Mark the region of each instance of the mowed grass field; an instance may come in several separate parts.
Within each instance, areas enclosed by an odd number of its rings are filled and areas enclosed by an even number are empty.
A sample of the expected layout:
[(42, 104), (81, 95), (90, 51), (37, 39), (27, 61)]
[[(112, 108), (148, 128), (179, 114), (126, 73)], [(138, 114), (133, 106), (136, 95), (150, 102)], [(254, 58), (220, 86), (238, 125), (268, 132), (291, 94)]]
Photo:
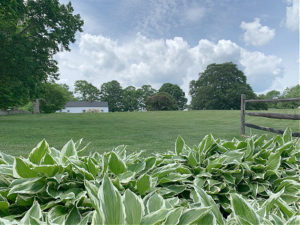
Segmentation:
[[(191, 111), (185, 112), (181, 111), (163, 112), (133, 112), (90, 114), (66, 114), (60, 113), (52, 114), (30, 115), (13, 115), (0, 117), (0, 151), (15, 155), (26, 155), (40, 141), (45, 138), (51, 146), (60, 149), (70, 139), (77, 140), (84, 137), (84, 143), (90, 142), (89, 151), (97, 151), (101, 153), (110, 150), (119, 145), (123, 144), (127, 145), (128, 151), (144, 150), (146, 154), (157, 152), (163, 152), (174, 149), (174, 143), (178, 135), (182, 136), (188, 145), (197, 145), (206, 134), (211, 133), (216, 137), (230, 140), (234, 137), (242, 139), (240, 132), (240, 111), (221, 111)], [(246, 122), (283, 129), (290, 126), (294, 132), (300, 132), (300, 121), (270, 119), (246, 116)], [(300, 109), (295, 110), (272, 110), (273, 112), (292, 113), (300, 114)], [(266, 133), (256, 130), (246, 128), (246, 135), (253, 134), (259, 134)], [(267, 133), (270, 138), (273, 134)]]

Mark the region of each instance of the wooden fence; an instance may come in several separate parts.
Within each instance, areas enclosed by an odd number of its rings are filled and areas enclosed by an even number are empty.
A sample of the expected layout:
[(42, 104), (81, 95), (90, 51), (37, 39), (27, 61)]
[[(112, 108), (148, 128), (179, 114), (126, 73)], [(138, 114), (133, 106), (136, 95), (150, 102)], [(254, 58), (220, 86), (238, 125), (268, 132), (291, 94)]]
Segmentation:
[[(283, 132), (285, 131), (267, 127), (259, 126), (254, 124), (248, 123), (245, 122), (245, 115), (252, 116), (264, 117), (268, 118), (279, 119), (300, 120), (300, 115), (298, 114), (285, 114), (275, 113), (255, 112), (246, 112), (246, 103), (249, 102), (265, 102), (263, 103), (272, 102), (283, 102), (300, 101), (300, 98), (296, 98), (278, 99), (246, 99), (246, 98), (245, 94), (241, 94), (241, 134), (245, 136), (245, 127), (247, 127), (266, 131), (281, 134), (285, 133)], [(291, 134), (295, 137), (300, 137), (300, 133), (293, 133)]]

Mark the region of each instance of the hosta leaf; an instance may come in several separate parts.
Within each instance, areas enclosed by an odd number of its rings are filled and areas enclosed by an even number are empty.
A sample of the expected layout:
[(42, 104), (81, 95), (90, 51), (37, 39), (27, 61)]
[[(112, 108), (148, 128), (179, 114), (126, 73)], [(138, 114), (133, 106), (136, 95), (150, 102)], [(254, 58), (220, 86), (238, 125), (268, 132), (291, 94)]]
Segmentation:
[(246, 225), (256, 224), (260, 224), (260, 222), (259, 217), (255, 211), (250, 205), (250, 204), (243, 199), (240, 195), (233, 193), (231, 195), (231, 202), (232, 208), (236, 217), (237, 221), (241, 224)]
[(0, 156), (2, 160), (3, 160), (9, 165), (13, 165), (14, 161), (14, 157), (6, 154), (2, 152), (0, 152)]
[(95, 210), (93, 214), (92, 219), (91, 225), (97, 225), (101, 224), (101, 225), (105, 223), (103, 223), (103, 219), (100, 214), (100, 213)]
[(149, 157), (145, 159), (146, 164), (145, 168), (146, 172), (148, 170), (150, 170), (154, 167), (156, 162), (156, 158), (154, 157)]
[(61, 162), (65, 163), (67, 161), (68, 157), (73, 157), (77, 158), (77, 152), (75, 146), (75, 142), (74, 144), (73, 140), (71, 140), (65, 144), (62, 149), (60, 153), (60, 156)]
[(37, 164), (39, 165), (41, 161), (45, 154), (50, 152), (48, 143), (44, 140), (43, 140), (31, 151), (29, 155), (29, 159), (32, 163)]
[(24, 224), (31, 224), (30, 222), (31, 218), (34, 218), (38, 220), (42, 217), (42, 211), (41, 211), (39, 203), (36, 201), (35, 200), (32, 206), (26, 213), (20, 222)]
[(39, 165), (41, 166), (37, 166), (33, 168), (32, 167), (32, 171), (36, 173), (36, 174), (43, 175), (48, 176), (46, 177), (51, 177), (53, 176), (59, 171), (60, 167), (61, 166), (55, 165)]
[(283, 219), (274, 214), (272, 214), (271, 217), (271, 219), (269, 220), (273, 221), (273, 224), (280, 225), (284, 225), (284, 223)]
[(179, 136), (178, 136), (176, 141), (175, 144), (175, 151), (177, 155), (180, 155), (183, 150), (185, 143), (183, 139)]
[(167, 175), (168, 176), (163, 177), (159, 180), (159, 184), (169, 183), (172, 182), (176, 182), (184, 180), (191, 176), (191, 174), (181, 174), (175, 173), (171, 173)]
[(201, 204), (205, 207), (211, 207), (211, 210), (215, 217), (216, 217), (217, 223), (221, 225), (221, 224), (225, 224), (223, 216), (218, 206), (212, 198), (212, 197), (208, 195), (205, 191), (198, 187), (195, 187), (196, 194), (197, 193), (198, 193)]
[(201, 218), (208, 214), (211, 209), (211, 207), (205, 207), (201, 208), (194, 208), (186, 210), (181, 216), (179, 222), (179, 224), (192, 224), (194, 223)]
[(135, 172), (129, 171), (126, 172), (121, 174), (118, 176), (118, 177), (120, 181), (120, 183), (128, 183), (132, 180), (133, 180), (135, 176)]
[(11, 183), (11, 187), (9, 191), (9, 195), (14, 194), (30, 194), (32, 195), (40, 192), (45, 189), (46, 184), (45, 179), (46, 178), (24, 178), (15, 180)]
[(190, 166), (193, 167), (197, 166), (197, 164), (198, 164), (195, 156), (193, 152), (191, 150), (188, 156), (188, 161)]
[(174, 209), (170, 211), (165, 222), (162, 224), (167, 225), (171, 225), (178, 224), (183, 211), (183, 207), (179, 207), (179, 208)]
[(98, 188), (93, 184), (89, 181), (87, 180), (85, 180), (84, 183), (85, 188), (95, 209), (100, 210), (100, 203), (98, 199)]
[(78, 208), (74, 206), (67, 216), (66, 219), (65, 224), (78, 224), (81, 220), (81, 216), (78, 209), (76, 209)]
[(18, 193), (16, 200), (16, 202), (15, 203), (20, 206), (24, 206), (26, 207), (31, 206), (34, 200), (34, 196), (32, 194), (31, 196), (29, 195), (23, 194), (25, 195), (19, 194)]
[[(92, 220), (93, 214), (92, 210), (91, 212), (90, 212), (84, 216), (82, 218), (79, 224), (77, 225), (90, 225), (90, 224)], [(100, 222), (99, 224), (101, 224)]]
[(38, 173), (32, 170), (32, 166), (24, 160), (18, 157), (16, 157), (15, 160), (13, 167), (13, 173), (14, 177), (21, 178), (30, 178), (37, 177), (38, 175)]
[(279, 192), (274, 194), (272, 193), (268, 193), (270, 196), (263, 204), (261, 207), (260, 213), (262, 214), (259, 214), (263, 217), (264, 217), (268, 218), (270, 214), (271, 210), (276, 203), (277, 199), (279, 199), (280, 196), (284, 193), (284, 189), (283, 189)]
[(54, 207), (50, 209), (47, 215), (49, 222), (55, 223), (57, 224), (61, 224), (65, 222), (65, 219), (68, 214), (68, 209), (66, 207), (59, 205), (58, 206), (54, 206)]
[(196, 221), (196, 224), (203, 225), (201, 224), (217, 225), (215, 216), (211, 213), (208, 213)]
[(9, 214), (8, 207), (9, 209), (9, 203), (6, 201), (0, 201), (0, 215), (1, 217), (6, 216)]
[(151, 177), (149, 175), (145, 174), (141, 176), (137, 181), (137, 190), (140, 195), (144, 195), (151, 187)]
[(90, 180), (94, 180), (94, 176), (84, 168), (81, 167), (73, 163), (72, 162), (72, 166), (74, 167), (74, 170), (78, 170), (78, 174), (79, 174), (83, 176), (84, 176), (85, 179)]
[(57, 160), (56, 162), (55, 160), (47, 151), (43, 158), (41, 162), (42, 165), (53, 165), (57, 164)]
[(147, 164), (143, 161), (141, 162), (139, 162), (129, 166), (128, 169), (129, 170), (133, 172), (138, 173), (145, 169), (146, 165)]
[(279, 198), (279, 199), (276, 200), (276, 202), (280, 209), (284, 214), (284, 216), (285, 214), (287, 218), (289, 218), (293, 216), (295, 212), (294, 211), (285, 201)]
[(275, 152), (277, 153), (271, 153), (268, 159), (267, 163), (266, 170), (277, 170), (279, 168), (281, 161), (281, 153), (279, 152)]
[(254, 147), (255, 149), (254, 143), (252, 138), (249, 138), (247, 141), (247, 146), (245, 154), (245, 159), (247, 159), (251, 157), (252, 157), (252, 156), (254, 153)]
[(101, 186), (98, 195), (98, 197), (100, 201), (100, 211), (102, 212), (103, 216), (103, 222), (106, 224), (125, 224), (125, 212), (120, 193), (118, 191), (113, 185), (110, 179), (106, 176), (104, 176), (102, 185)]
[(140, 224), (143, 214), (144, 210), (143, 207), (143, 203), (141, 198), (128, 189), (127, 189), (124, 194), (124, 204), (126, 217), (126, 221), (128, 225)]
[(164, 208), (165, 205), (164, 200), (161, 195), (160, 195), (156, 193), (152, 195), (149, 199), (147, 203), (147, 208), (149, 213), (155, 212), (156, 211), (162, 208)]
[(292, 139), (292, 130), (289, 128), (285, 129), (285, 130), (283, 134), (283, 139), (285, 143), (291, 141)]
[(118, 155), (114, 152), (111, 152), (109, 160), (109, 168), (113, 173), (117, 175), (122, 173), (126, 171), (126, 166), (122, 159), (120, 159)]
[(142, 218), (141, 225), (158, 224), (160, 222), (164, 221), (166, 218), (169, 212), (169, 210), (164, 208), (154, 212), (147, 215)]
[(300, 215), (296, 215), (292, 217), (286, 222), (286, 225), (299, 225), (300, 223)]

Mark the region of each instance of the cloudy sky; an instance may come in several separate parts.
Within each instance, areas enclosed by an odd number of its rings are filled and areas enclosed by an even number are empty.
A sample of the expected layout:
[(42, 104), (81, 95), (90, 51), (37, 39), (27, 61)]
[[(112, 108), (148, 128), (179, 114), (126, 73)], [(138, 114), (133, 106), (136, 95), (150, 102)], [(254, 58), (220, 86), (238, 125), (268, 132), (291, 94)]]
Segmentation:
[[(158, 89), (163, 83), (168, 82), (178, 84), (188, 95), (188, 87), (191, 80), (198, 78), (198, 73), (204, 71), (207, 65), (213, 63), (234, 62), (243, 71), (255, 92), (262, 93), (273, 89), (282, 90), (287, 87), (299, 84), (300, 77), (299, 72), (299, 0), (155, 0), (73, 0), (72, 3), (76, 13), (80, 14), (85, 21), (84, 32), (77, 35), (77, 40), (71, 47), (71, 52), (62, 52), (56, 55), (60, 70), (60, 82), (66, 83), (72, 87), (75, 81), (81, 79), (87, 80), (99, 88), (102, 83), (117, 79), (123, 87), (131, 85), (139, 87), (145, 84), (149, 84)], [(60, 0), (64, 3), (69, 1)]]

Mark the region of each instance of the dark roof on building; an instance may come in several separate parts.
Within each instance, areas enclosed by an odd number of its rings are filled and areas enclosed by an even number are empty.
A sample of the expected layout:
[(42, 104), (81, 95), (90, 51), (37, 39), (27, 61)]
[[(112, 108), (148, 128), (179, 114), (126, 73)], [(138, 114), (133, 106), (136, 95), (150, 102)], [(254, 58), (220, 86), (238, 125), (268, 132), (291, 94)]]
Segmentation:
[(76, 101), (78, 102), (70, 101), (72, 102), (67, 102), (66, 106), (64, 107), (108, 107), (108, 103), (106, 102), (99, 102), (93, 101), (95, 102), (81, 101)]

